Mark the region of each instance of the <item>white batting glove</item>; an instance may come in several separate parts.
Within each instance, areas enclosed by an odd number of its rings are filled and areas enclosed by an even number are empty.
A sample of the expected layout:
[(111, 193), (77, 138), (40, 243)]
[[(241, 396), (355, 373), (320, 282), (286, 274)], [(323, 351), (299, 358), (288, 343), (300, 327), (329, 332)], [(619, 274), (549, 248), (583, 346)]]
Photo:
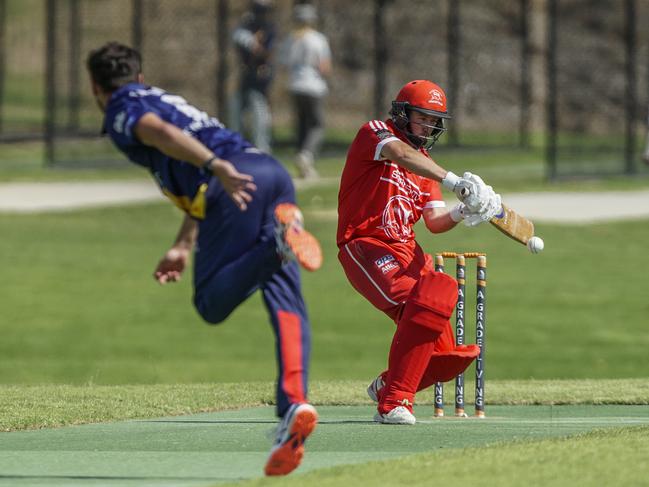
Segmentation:
[(486, 185), (480, 177), (469, 172), (465, 172), (459, 183), (463, 196), (462, 200), (470, 211), (474, 212), (481, 211), (481, 210), (493, 193), (492, 187)]
[(482, 223), (484, 223), (484, 221), (480, 215), (476, 213), (467, 213), (463, 221), (464, 225), (468, 227), (474, 227), (481, 224)]
[(482, 217), (486, 222), (490, 220), (497, 215), (501, 213), (502, 209), (502, 202), (500, 194), (494, 193), (489, 199), (487, 203), (480, 213)]
[(485, 203), (488, 198), (489, 191), (483, 180), (478, 176), (468, 172), (464, 173), (462, 178), (449, 171), (443, 180), (441, 181), (443, 186), (451, 190), (455, 193), (459, 200), (465, 204), (470, 211), (479, 211)]
[(449, 170), (443, 180), (441, 182), (443, 187), (455, 192), (455, 189), (461, 179), (461, 178)]
[[(473, 227), (490, 220), (501, 212), (502, 206), (500, 195), (495, 193), (491, 190), (491, 194), (482, 207), (477, 211), (471, 211), (467, 208), (464, 213), (464, 224), (469, 227)], [(492, 189), (489, 186), (487, 188)]]
[(464, 204), (463, 203), (459, 203), (453, 207), (449, 212), (450, 218), (456, 223), (460, 222), (461, 221), (465, 218), (465, 213), (466, 209)]
[(452, 211), (451, 217), (457, 222), (463, 219), (466, 226), (475, 226), (485, 221), (489, 221), (494, 216), (500, 213), (501, 209), (501, 200), (500, 195), (496, 194), (491, 186), (486, 185), (482, 179), (478, 176), (469, 172), (465, 172), (461, 178), (449, 171), (446, 176), (442, 181), (442, 185), (447, 188), (452, 190), (464, 205), (464, 207), (455, 207)]

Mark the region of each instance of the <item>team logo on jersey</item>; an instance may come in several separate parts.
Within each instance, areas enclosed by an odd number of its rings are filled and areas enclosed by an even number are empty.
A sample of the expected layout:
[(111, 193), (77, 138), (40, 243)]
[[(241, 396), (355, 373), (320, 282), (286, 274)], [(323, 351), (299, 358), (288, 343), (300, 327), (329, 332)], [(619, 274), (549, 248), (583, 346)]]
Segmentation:
[(392, 254), (387, 254), (375, 260), (375, 264), (380, 271), (385, 274), (394, 269), (399, 268), (399, 265), (395, 258)]
[(390, 137), (394, 137), (394, 136), (390, 131), (386, 130), (381, 130), (376, 132), (376, 135), (379, 140), (383, 140), (388, 138)]
[(412, 239), (413, 235), (412, 227), (415, 222), (415, 208), (412, 200), (405, 196), (397, 195), (391, 197), (388, 202), (383, 211), (382, 218), (382, 224), (378, 227), (391, 239), (402, 242), (406, 242)]

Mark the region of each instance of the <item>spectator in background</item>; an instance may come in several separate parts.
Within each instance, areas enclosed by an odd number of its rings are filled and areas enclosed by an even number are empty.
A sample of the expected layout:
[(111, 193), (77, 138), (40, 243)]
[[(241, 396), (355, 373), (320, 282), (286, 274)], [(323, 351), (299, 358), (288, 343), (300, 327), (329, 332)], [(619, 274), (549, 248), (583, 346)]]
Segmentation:
[(324, 133), (324, 98), (328, 91), (326, 77), (331, 73), (331, 52), (327, 38), (313, 27), (318, 17), (315, 7), (309, 4), (299, 4), (294, 7), (293, 13), (294, 29), (282, 47), (282, 63), (286, 65), (289, 71), (289, 90), (293, 98), (297, 133), (297, 146), (296, 165), (302, 178), (314, 178), (318, 176), (313, 162), (321, 145)]
[(272, 9), (272, 0), (251, 0), (250, 10), (244, 14), (239, 25), (233, 33), (233, 41), (237, 48), (240, 59), (240, 71), (239, 86), (237, 94), (232, 101), (230, 127), (236, 131), (243, 131), (249, 135), (257, 148), (263, 152), (270, 153), (271, 149), (271, 113), (268, 98), (268, 91), (273, 77), (272, 54), (275, 38), (275, 29), (270, 17)]

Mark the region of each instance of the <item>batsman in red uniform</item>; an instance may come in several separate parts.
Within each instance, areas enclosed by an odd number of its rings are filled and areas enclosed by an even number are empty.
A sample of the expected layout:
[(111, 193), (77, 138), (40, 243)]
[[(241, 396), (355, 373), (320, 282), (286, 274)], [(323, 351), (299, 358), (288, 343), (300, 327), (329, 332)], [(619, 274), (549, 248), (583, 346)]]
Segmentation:
[[(500, 197), (477, 176), (467, 173), (459, 177), (436, 164), (426, 152), (445, 130), (445, 120), (449, 118), (445, 93), (438, 85), (426, 80), (414, 80), (405, 85), (392, 103), (391, 119), (385, 121), (375, 120), (365, 123), (360, 129), (349, 150), (341, 181), (339, 195), (337, 243), (339, 248), (339, 259), (352, 286), (375, 306), (395, 321), (397, 328), (389, 351), (388, 368), (368, 388), (368, 394), (379, 404), (375, 420), (382, 423), (415, 424), (412, 408), (415, 393), (439, 381), (447, 381), (466, 369), (479, 353), (478, 345), (456, 346), (449, 320), (457, 300), (457, 283), (451, 276), (434, 271), (432, 260), (415, 241), (413, 226), (422, 216), (429, 231), (436, 233), (447, 232), (463, 219), (469, 227), (491, 219), (500, 207)], [(455, 192), (462, 201), (448, 211), (442, 197), (439, 183)]]

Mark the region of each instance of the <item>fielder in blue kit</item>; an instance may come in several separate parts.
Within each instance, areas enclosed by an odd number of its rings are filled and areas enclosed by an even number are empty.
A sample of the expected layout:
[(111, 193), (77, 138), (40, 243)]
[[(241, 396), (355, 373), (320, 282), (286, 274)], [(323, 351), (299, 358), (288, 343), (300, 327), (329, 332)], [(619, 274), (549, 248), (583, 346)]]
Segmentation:
[(194, 252), (194, 306), (203, 319), (210, 324), (222, 323), (235, 308), (257, 290), (261, 290), (276, 338), (276, 351), (279, 373), (277, 384), (277, 412), (280, 419), (276, 440), (265, 467), (266, 475), (281, 475), (289, 473), (299, 465), (304, 452), (304, 442), (317, 425), (317, 411), (306, 401), (310, 345), (310, 326), (301, 290), (299, 264), (311, 271), (321, 266), (322, 256), (318, 241), (303, 228), (302, 216), (295, 203), (295, 191), (290, 176), (278, 161), (255, 148), (238, 133), (228, 130), (215, 118), (191, 105), (183, 98), (143, 83), (140, 54), (128, 46), (111, 42), (90, 53), (87, 62), (94, 96), (105, 116), (103, 128), (117, 147), (133, 162), (148, 169), (165, 195), (186, 214), (174, 243), (159, 262), (154, 273), (155, 279), (162, 284), (179, 280)]

